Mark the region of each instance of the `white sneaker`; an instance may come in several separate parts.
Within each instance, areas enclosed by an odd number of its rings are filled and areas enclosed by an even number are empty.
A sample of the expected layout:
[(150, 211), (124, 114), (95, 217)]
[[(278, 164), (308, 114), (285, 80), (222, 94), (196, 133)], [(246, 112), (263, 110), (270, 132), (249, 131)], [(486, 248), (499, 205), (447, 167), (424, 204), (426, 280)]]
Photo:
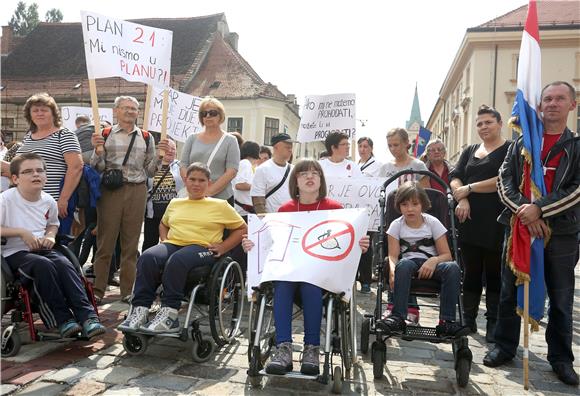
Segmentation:
[(131, 306), (130, 313), (126, 319), (117, 327), (121, 331), (135, 331), (146, 324), (148, 320), (149, 309), (143, 306)]
[(178, 317), (178, 310), (165, 306), (163, 306), (157, 313), (154, 319), (150, 322), (147, 325), (143, 330), (143, 331), (151, 333), (176, 333), (180, 331), (180, 327)]

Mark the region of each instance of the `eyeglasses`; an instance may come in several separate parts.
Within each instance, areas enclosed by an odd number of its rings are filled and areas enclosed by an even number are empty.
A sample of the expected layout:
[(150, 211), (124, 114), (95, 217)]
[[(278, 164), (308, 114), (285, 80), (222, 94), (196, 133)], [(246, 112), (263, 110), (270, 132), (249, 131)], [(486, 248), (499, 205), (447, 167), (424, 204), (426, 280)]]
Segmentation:
[(298, 173), (298, 177), (302, 178), (315, 177), (320, 177), (320, 173), (317, 171), (303, 171)]
[(219, 111), (215, 110), (210, 110), (206, 111), (200, 111), (200, 115), (202, 118), (211, 117), (215, 117), (219, 115), (220, 114)]
[(18, 173), (21, 175), (33, 175), (35, 172), (42, 175), (43, 174), (46, 172), (45, 169), (41, 168), (37, 168), (35, 169), (25, 169)]
[(138, 110), (138, 108), (129, 106), (123, 106), (119, 108), (123, 111), (130, 112), (137, 112)]

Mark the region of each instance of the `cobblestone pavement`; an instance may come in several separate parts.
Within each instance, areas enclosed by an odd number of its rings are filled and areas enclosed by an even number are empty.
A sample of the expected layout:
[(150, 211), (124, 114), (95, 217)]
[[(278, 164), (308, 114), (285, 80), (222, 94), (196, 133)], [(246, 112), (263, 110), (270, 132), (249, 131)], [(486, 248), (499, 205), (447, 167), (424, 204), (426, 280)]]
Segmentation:
[[(108, 328), (106, 335), (93, 342), (42, 342), (24, 345), (16, 357), (2, 359), (1, 376), (2, 383), (1, 394), (36, 395), (166, 395), (187, 394), (210, 395), (293, 395), (328, 394), (331, 387), (313, 381), (275, 377), (263, 378), (261, 388), (252, 387), (247, 377), (247, 340), (244, 335), (235, 343), (223, 347), (205, 364), (194, 364), (191, 358), (192, 340), (185, 343), (175, 339), (164, 339), (153, 342), (142, 356), (128, 356), (122, 346), (122, 334), (114, 329), (123, 318), (128, 306), (117, 301), (119, 296), (118, 287), (108, 291), (101, 312), (102, 321)], [(470, 345), (474, 358), (468, 387), (461, 389), (456, 385), (451, 345), (389, 340), (384, 378), (374, 381), (370, 356), (359, 354), (359, 362), (355, 366), (350, 379), (344, 381), (342, 394), (385, 395), (564, 395), (578, 394), (579, 388), (563, 385), (555, 376), (546, 360), (547, 349), (544, 338), (545, 319), (540, 332), (532, 334), (530, 345), (530, 391), (524, 391), (522, 384), (523, 372), (521, 354), (512, 362), (498, 369), (483, 367), (482, 360), (488, 348), (482, 331), (470, 338)], [(578, 358), (580, 351), (580, 266), (577, 266), (574, 312), (574, 353)], [(362, 314), (373, 311), (375, 289), (370, 296), (358, 294), (359, 329)], [(421, 310), (421, 324), (426, 325), (434, 324), (437, 313), (435, 309), (426, 307)], [(478, 324), (480, 329), (486, 328), (481, 309)], [(294, 339), (295, 350), (299, 349), (301, 340), (299, 336)], [(301, 332), (300, 321), (295, 321), (296, 331)], [(297, 362), (300, 354), (295, 351), (294, 358)], [(577, 359), (575, 369), (580, 372), (580, 366)]]

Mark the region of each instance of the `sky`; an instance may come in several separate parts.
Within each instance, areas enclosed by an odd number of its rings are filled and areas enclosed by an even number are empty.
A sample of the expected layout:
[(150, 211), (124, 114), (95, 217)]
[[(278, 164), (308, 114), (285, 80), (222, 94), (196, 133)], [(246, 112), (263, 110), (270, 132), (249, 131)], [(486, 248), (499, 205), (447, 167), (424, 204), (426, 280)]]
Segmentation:
[[(386, 147), (386, 132), (393, 127), (404, 126), (410, 115), (415, 87), (417, 84), (422, 119), (426, 123), (437, 100), (439, 91), (467, 29), (481, 24), (526, 4), (527, 0), (487, 0), (483, 2), (452, 0), (416, 0), (394, 1), (368, 0), (351, 1), (335, 0), (310, 0), (268, 1), (246, 0), (178, 1), (171, 0), (157, 1), (79, 0), (38, 0), (40, 20), (50, 8), (58, 8), (64, 13), (64, 22), (80, 22), (80, 10), (91, 11), (119, 19), (188, 17), (225, 13), (230, 31), (239, 34), (239, 52), (265, 81), (274, 84), (285, 94), (296, 94), (300, 106), (306, 95), (318, 95), (355, 92), (357, 100), (357, 136), (371, 136), (375, 142), (375, 153), (380, 160), (390, 156)], [(0, 4), (0, 23), (7, 25), (19, 0), (2, 0)]]

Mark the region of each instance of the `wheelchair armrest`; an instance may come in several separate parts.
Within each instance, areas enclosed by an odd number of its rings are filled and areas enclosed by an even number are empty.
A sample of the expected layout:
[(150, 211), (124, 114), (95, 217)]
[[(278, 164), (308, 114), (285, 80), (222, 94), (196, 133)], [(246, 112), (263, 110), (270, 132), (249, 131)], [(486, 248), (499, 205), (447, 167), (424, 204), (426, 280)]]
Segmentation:
[(66, 246), (70, 243), (75, 240), (75, 237), (71, 235), (62, 234), (58, 234), (55, 239), (55, 243), (59, 245), (63, 245)]

